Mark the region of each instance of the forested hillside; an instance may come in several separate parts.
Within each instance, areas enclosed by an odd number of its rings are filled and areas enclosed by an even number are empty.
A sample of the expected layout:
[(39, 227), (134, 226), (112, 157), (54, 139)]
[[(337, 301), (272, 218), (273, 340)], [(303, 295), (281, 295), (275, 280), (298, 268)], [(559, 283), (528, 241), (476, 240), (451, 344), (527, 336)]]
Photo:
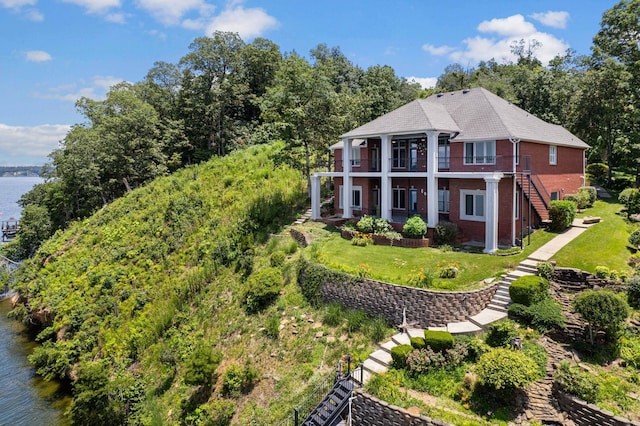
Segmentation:
[[(274, 424), (289, 413), (311, 379), (317, 378), (321, 366), (331, 368), (344, 349), (342, 343), (327, 346), (314, 343), (312, 324), (304, 319), (317, 316), (300, 295), (295, 282), (291, 258), (298, 249), (291, 237), (268, 237), (280, 231), (283, 223), (291, 222), (306, 200), (303, 175), (282, 162), (284, 144), (278, 144), (251, 148), (186, 169), (131, 192), (84, 221), (75, 223), (66, 231), (57, 233), (19, 270), (14, 287), (23, 296), (13, 313), (19, 319), (42, 328), (38, 338), (43, 343), (31, 358), (41, 375), (70, 382), (73, 392), (71, 419), (78, 424), (199, 424), (206, 419), (227, 425), (234, 414), (238, 424)], [(279, 333), (280, 321), (299, 324), (294, 341), (290, 329)]]

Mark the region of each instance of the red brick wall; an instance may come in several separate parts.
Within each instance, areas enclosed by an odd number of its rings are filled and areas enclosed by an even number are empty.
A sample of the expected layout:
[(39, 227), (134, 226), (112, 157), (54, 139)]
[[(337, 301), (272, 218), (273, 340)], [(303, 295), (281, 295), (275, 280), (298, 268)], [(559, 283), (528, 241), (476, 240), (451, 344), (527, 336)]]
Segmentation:
[(521, 142), (521, 156), (530, 156), (531, 158), (533, 171), (537, 174), (549, 194), (554, 191), (559, 192), (561, 200), (567, 194), (572, 194), (577, 193), (579, 188), (583, 185), (583, 166), (584, 162), (582, 149), (559, 146), (557, 148), (557, 165), (549, 165), (549, 145), (538, 144), (527, 142)]

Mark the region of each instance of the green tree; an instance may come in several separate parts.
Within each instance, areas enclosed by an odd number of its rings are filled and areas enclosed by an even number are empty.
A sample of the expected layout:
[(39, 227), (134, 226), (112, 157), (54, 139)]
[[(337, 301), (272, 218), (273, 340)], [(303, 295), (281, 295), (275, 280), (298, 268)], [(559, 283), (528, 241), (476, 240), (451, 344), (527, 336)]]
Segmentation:
[(594, 340), (593, 334), (599, 330), (603, 331), (608, 338), (614, 338), (624, 323), (629, 314), (629, 309), (627, 303), (618, 295), (608, 290), (587, 290), (582, 293), (574, 300), (573, 304), (575, 309), (589, 324), (589, 337), (592, 344)]

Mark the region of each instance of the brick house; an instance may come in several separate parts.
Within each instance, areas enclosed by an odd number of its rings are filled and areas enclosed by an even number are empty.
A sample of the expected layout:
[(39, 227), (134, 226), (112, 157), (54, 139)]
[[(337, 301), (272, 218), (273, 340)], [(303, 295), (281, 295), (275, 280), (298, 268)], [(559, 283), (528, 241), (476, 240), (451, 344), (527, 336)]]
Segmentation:
[(421, 215), (431, 230), (441, 220), (457, 223), (462, 241), (484, 241), (485, 251), (491, 253), (500, 245), (511, 246), (531, 227), (536, 227), (548, 218), (549, 201), (577, 192), (584, 183), (585, 151), (588, 145), (562, 127), (545, 122), (483, 88), (477, 88), (433, 95), (425, 99), (418, 99), (342, 135), (342, 141), (330, 147), (334, 154), (334, 171), (316, 173), (312, 178), (312, 219), (320, 219), (320, 178), (327, 177), (334, 179), (334, 210), (344, 218), (372, 215), (387, 219), (394, 223), (402, 223), (415, 214)]

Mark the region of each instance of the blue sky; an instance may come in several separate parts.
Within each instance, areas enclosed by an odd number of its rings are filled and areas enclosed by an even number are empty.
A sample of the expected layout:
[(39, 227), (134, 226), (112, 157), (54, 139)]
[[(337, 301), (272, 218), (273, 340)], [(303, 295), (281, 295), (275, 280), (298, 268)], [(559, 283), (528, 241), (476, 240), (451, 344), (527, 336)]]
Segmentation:
[(534, 1), (494, 0), (431, 1), (423, 0), (326, 0), (322, 1), (280, 0), (0, 0), (0, 165), (32, 165), (45, 163), (50, 152), (58, 146), (71, 125), (82, 122), (83, 118), (75, 109), (74, 102), (82, 96), (101, 100), (110, 86), (121, 81), (139, 82), (156, 61), (175, 63), (187, 53), (189, 44), (197, 37), (208, 35), (216, 30), (237, 31), (247, 43), (259, 36), (272, 40), (285, 52), (295, 51), (304, 56), (320, 43), (339, 47), (352, 62), (364, 68), (378, 64), (391, 65), (399, 76), (415, 79), (426, 86), (432, 85), (447, 65), (457, 62), (466, 67), (473, 67), (481, 60), (495, 59), (499, 62), (511, 60), (509, 46), (513, 40), (535, 39), (543, 44), (536, 54), (544, 62), (569, 48), (588, 55), (603, 13), (618, 2), (611, 0), (538, 0)]

